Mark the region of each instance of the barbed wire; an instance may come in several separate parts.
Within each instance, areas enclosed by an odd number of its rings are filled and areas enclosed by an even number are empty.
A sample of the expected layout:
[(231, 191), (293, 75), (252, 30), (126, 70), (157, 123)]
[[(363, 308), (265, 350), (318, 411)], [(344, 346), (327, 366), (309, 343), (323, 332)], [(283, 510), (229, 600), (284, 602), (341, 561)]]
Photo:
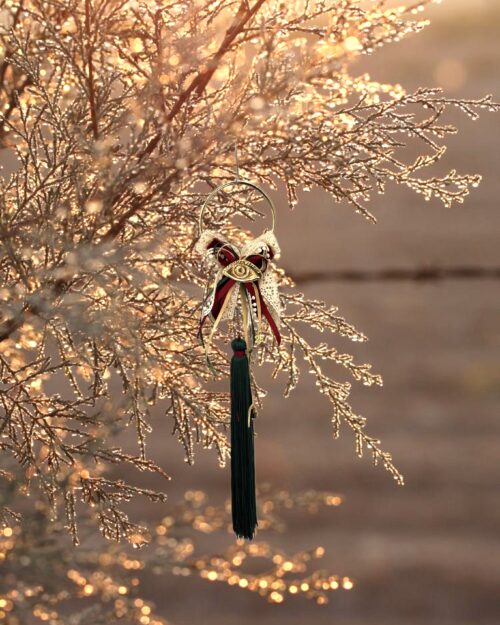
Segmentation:
[(379, 269), (345, 269), (321, 271), (307, 271), (290, 275), (296, 284), (305, 284), (319, 282), (431, 282), (457, 280), (500, 280), (500, 267), (462, 266), (451, 267), (421, 266), (422, 267), (406, 268), (391, 267)]

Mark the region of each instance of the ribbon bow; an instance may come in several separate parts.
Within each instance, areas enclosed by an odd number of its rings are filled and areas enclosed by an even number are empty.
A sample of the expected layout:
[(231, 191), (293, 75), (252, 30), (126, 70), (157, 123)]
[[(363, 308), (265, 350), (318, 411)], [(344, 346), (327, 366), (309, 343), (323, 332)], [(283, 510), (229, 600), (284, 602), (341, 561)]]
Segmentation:
[[(273, 233), (267, 233), (247, 244), (240, 254), (236, 247), (221, 238), (215, 232), (204, 233), (198, 249), (203, 248), (205, 253), (218, 269), (214, 284), (203, 306), (199, 329), (199, 335), (202, 340), (202, 329), (208, 317), (213, 323), (209, 341), (211, 340), (221, 320), (231, 317), (239, 300), (241, 301), (244, 333), (247, 345), (252, 346), (259, 343), (262, 339), (261, 325), (262, 317), (266, 319), (278, 344), (281, 340), (279, 328), (279, 302), (276, 282), (271, 272), (267, 272), (270, 262), (275, 256), (275, 249), (279, 253), (279, 245), (271, 245), (275, 240)], [(269, 295), (274, 302), (269, 301)]]

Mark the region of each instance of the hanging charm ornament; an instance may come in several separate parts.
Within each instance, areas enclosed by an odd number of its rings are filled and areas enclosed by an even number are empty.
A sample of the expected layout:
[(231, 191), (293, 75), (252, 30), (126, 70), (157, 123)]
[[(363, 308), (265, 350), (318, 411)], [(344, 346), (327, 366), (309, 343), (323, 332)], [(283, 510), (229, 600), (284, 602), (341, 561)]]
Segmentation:
[[(269, 326), (276, 343), (280, 343), (280, 320), (281, 308), (276, 277), (270, 266), (271, 262), (279, 257), (280, 249), (274, 233), (276, 211), (272, 201), (265, 191), (256, 184), (240, 177), (237, 172), (236, 178), (219, 186), (208, 195), (202, 208), (199, 220), (200, 237), (195, 249), (206, 258), (215, 275), (212, 287), (207, 289), (208, 294), (203, 304), (198, 336), (205, 348), (208, 363), (210, 367), (209, 350), (214, 334), (222, 321), (233, 321), (236, 328), (240, 320), (241, 330), (231, 343), (233, 353), (230, 370), (231, 412), (231, 481), (233, 529), (238, 537), (252, 540), (257, 527), (257, 516), (255, 486), (254, 445), (254, 421), (256, 414), (252, 397), (250, 362), (252, 351), (263, 339), (264, 326)], [(234, 185), (241, 185), (258, 192), (270, 206), (272, 217), (272, 228), (256, 238), (248, 241), (240, 249), (228, 240), (219, 232), (203, 229), (203, 218), (207, 205), (220, 191)], [(204, 340), (203, 331), (207, 318), (212, 323), (208, 339)]]

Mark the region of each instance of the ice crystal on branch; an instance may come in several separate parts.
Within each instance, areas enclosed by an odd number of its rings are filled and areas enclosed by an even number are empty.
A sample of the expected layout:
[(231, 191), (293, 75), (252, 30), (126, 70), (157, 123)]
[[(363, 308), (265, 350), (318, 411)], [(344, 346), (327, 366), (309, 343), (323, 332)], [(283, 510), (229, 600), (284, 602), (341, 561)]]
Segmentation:
[[(56, 517), (64, 508), (69, 531), (77, 543), (80, 511), (91, 513), (106, 537), (143, 544), (147, 532), (129, 520), (122, 506), (136, 496), (162, 501), (165, 495), (108, 477), (110, 466), (128, 466), (169, 478), (147, 455), (151, 405), (162, 409), (192, 463), (196, 443), (215, 450), (221, 463), (227, 458), (227, 396), (210, 389), (204, 355), (195, 338), (203, 273), (193, 252), (198, 212), (207, 191), (233, 176), (233, 144), (238, 141), (241, 173), (272, 187), (285, 189), (291, 206), (297, 204), (297, 191), (317, 187), (373, 220), (367, 204), (374, 193), (383, 192), (390, 181), (404, 185), (426, 198), (437, 197), (447, 205), (462, 201), (480, 177), (454, 171), (436, 177), (431, 167), (444, 156), (443, 140), (456, 130), (444, 118), (451, 106), (474, 118), (483, 110), (498, 110), (489, 96), (476, 101), (445, 98), (439, 90), (420, 88), (414, 93), (355, 72), (353, 61), (426, 26), (419, 17), (427, 2), (401, 4), (347, 0), (305, 0), (285, 3), (274, 0), (154, 3), (138, 0), (102, 2), (98, 0), (11, 0), (1, 3), (0, 134), (6, 171), (0, 182), (0, 350), (1, 450), (6, 464), (15, 463), (7, 482), (21, 494), (33, 493), (47, 501)], [(322, 371), (321, 363), (338, 365), (362, 385), (380, 384), (379, 376), (327, 342), (309, 343), (309, 328), (358, 341), (364, 338), (327, 304), (310, 300), (291, 289), (285, 292), (284, 341), (277, 359), (267, 344), (260, 354), (288, 376), (286, 395), (297, 384), (302, 356), (331, 406), (335, 435), (343, 421), (354, 431), (358, 455), (366, 448), (401, 482), (389, 454), (365, 430), (365, 420), (349, 406), (350, 384)], [(209, 217), (211, 227), (225, 226), (236, 213), (255, 219), (255, 209), (233, 195)], [(127, 427), (135, 428), (136, 450), (119, 449), (113, 438)], [(218, 371), (228, 370), (221, 347), (213, 360)], [(418, 158), (408, 159), (407, 146), (420, 150)]]

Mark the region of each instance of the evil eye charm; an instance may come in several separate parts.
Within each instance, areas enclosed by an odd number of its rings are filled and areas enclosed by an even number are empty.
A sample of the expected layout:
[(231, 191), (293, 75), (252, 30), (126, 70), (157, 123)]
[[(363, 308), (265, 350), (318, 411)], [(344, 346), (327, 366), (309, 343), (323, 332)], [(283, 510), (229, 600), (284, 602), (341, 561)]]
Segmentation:
[(237, 282), (245, 283), (249, 282), (253, 282), (260, 279), (262, 276), (262, 272), (254, 264), (247, 260), (243, 259), (238, 259), (224, 268), (223, 275)]

